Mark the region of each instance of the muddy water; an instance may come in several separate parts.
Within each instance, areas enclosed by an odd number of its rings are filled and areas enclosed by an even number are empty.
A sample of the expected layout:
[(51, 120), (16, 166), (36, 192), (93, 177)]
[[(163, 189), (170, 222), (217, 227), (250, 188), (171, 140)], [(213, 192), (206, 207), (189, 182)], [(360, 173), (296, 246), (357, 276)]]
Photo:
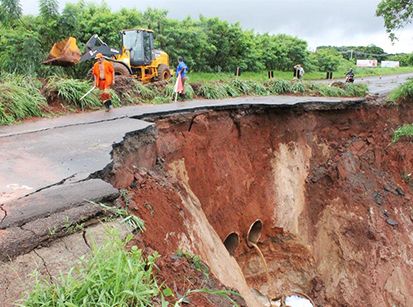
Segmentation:
[[(143, 235), (144, 243), (164, 254), (174, 254), (177, 249), (186, 250), (199, 255), (211, 267), (211, 271), (225, 284), (239, 290), (243, 296), (250, 296), (248, 288), (254, 288), (271, 297), (279, 297), (292, 293), (305, 293), (319, 305), (342, 306), (413, 306), (413, 236), (412, 184), (406, 175), (413, 171), (413, 143), (407, 141), (391, 144), (392, 133), (402, 123), (413, 122), (413, 108), (409, 105), (398, 106), (363, 106), (344, 109), (320, 110), (253, 108), (238, 110), (180, 115), (156, 121), (156, 128), (148, 142), (136, 146), (136, 140), (128, 139), (114, 151), (114, 162), (105, 177), (118, 187), (128, 189), (133, 211), (144, 219), (147, 230)], [(250, 225), (258, 219), (263, 223), (259, 252), (249, 248), (245, 239)], [(228, 233), (240, 233), (240, 243), (232, 258), (222, 243)], [(266, 262), (267, 277), (262, 276), (263, 261), (254, 261), (257, 252)]]
[(259, 247), (255, 243), (251, 242), (248, 243), (256, 250), (260, 257), (263, 265), (264, 266), (267, 277), (267, 281), (270, 281), (270, 276), (268, 266), (264, 256), (262, 252)]

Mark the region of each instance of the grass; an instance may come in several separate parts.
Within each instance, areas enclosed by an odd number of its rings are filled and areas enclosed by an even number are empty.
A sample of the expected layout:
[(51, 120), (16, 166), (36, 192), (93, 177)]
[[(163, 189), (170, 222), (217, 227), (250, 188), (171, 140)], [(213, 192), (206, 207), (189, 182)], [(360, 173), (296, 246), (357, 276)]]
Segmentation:
[(99, 248), (93, 246), (91, 257), (83, 261), (66, 275), (53, 283), (39, 280), (34, 288), (27, 298), (20, 306), (74, 306), (150, 306), (153, 297), (159, 295), (159, 289), (153, 274), (157, 254), (144, 258), (141, 251), (134, 245), (129, 252), (125, 247), (131, 237), (124, 241), (119, 238), (119, 233), (114, 231), (104, 245)]
[(393, 134), (392, 138), (392, 142), (395, 143), (399, 141), (402, 138), (408, 137), (409, 138), (413, 137), (413, 124), (406, 124), (396, 129)]
[[(83, 99), (79, 99), (91, 89), (91, 83), (85, 80), (68, 79), (55, 76), (48, 79), (43, 87), (37, 79), (15, 75), (11, 75), (7, 78), (2, 78), (7, 81), (0, 82), (0, 125), (10, 124), (16, 121), (35, 116), (40, 117), (52, 111), (47, 109), (47, 101), (61, 101), (64, 105), (69, 106), (68, 110), (76, 110), (97, 109), (102, 107), (97, 89)], [(230, 76), (225, 80), (217, 80), (185, 83), (185, 100), (190, 100), (194, 98), (219, 99), (244, 96), (293, 95), (332, 96), (354, 97), (364, 96), (367, 92), (366, 86), (360, 84), (346, 85), (344, 89), (321, 84), (313, 84), (306, 82), (278, 79), (264, 80), (235, 78)], [(113, 107), (118, 107), (122, 105), (141, 102), (157, 104), (168, 103), (174, 101), (174, 84), (173, 80), (163, 88), (152, 84), (148, 86), (131, 79), (128, 86), (117, 88), (118, 92), (111, 90)], [(402, 94), (397, 95), (413, 95), (413, 83), (402, 88)]]
[[(122, 219), (121, 223), (125, 223), (126, 224), (131, 228), (133, 232), (140, 231), (144, 231), (145, 229), (144, 225), (144, 221), (137, 216), (135, 215), (131, 215), (128, 211), (127, 209), (115, 207), (108, 206), (104, 204), (100, 203), (98, 204), (107, 211), (113, 214), (113, 215)], [(91, 203), (96, 205), (96, 203), (89, 201)]]
[[(68, 79), (56, 77), (53, 77), (48, 80), (45, 90), (48, 95), (50, 95), (54, 92), (57, 93), (58, 97), (66, 103), (74, 106), (83, 110), (88, 109), (100, 108), (102, 104), (98, 96), (98, 91), (96, 90), (82, 99), (81, 99), (91, 88), (90, 82), (84, 80), (72, 79)], [(118, 95), (113, 91), (111, 91), (112, 99), (112, 104), (116, 107), (120, 106), (120, 100)]]
[[(389, 75), (396, 74), (413, 72), (413, 67), (385, 68), (356, 68), (354, 70), (357, 78), (369, 76)], [(217, 81), (221, 80), (222, 81), (234, 79), (234, 73), (225, 72), (217, 73), (193, 72), (189, 76), (189, 81), (192, 82)], [(241, 80), (245, 80), (264, 81), (268, 80), (267, 71), (261, 72), (243, 72), (239, 78)], [(327, 73), (323, 72), (307, 72), (304, 76), (304, 80), (316, 80), (325, 79)], [(276, 79), (289, 80), (293, 78), (293, 71), (274, 71), (274, 76)], [(333, 73), (333, 78), (344, 78), (346, 71), (342, 69)]]
[(390, 101), (395, 102), (400, 101), (406, 99), (413, 98), (413, 80), (409, 80), (391, 92), (388, 97)]
[(192, 264), (196, 270), (204, 274), (205, 278), (209, 276), (209, 270), (208, 266), (203, 263), (201, 259), (198, 255), (194, 255), (188, 252), (180, 250), (179, 249), (176, 253), (177, 256), (186, 258), (188, 261), (188, 262)]
[(42, 116), (42, 110), (47, 104), (45, 97), (42, 96), (40, 92), (41, 83), (34, 79), (12, 74), (3, 74), (0, 78), (5, 81), (0, 81), (0, 124), (10, 124), (16, 121), (35, 116)]

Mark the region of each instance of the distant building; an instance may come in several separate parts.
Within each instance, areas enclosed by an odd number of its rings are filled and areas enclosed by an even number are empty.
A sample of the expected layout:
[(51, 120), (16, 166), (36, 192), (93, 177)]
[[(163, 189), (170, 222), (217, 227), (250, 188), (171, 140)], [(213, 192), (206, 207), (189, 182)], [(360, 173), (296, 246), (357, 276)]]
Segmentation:
[(356, 66), (359, 67), (367, 67), (374, 68), (378, 66), (378, 61), (376, 60), (357, 60)]
[(400, 62), (398, 61), (382, 61), (381, 63), (381, 67), (385, 67), (394, 68), (400, 67)]

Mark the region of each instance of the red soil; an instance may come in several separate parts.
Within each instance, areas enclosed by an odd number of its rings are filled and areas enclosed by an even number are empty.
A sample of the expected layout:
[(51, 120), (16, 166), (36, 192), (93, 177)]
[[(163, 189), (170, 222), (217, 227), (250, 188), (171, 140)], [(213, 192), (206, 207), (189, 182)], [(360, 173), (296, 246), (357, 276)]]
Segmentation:
[[(186, 247), (206, 259), (205, 250), (197, 248), (196, 241), (205, 239), (191, 234), (187, 226), (192, 222), (183, 198), (190, 197), (195, 205), (199, 202), (209, 222), (223, 241), (230, 232), (239, 232), (242, 241), (235, 255), (249, 285), (272, 298), (294, 292), (302, 292), (311, 296), (317, 304), (325, 306), (411, 306), (413, 302), (412, 236), (413, 222), (412, 192), (409, 173), (413, 173), (413, 144), (407, 141), (391, 144), (391, 134), (400, 124), (413, 121), (413, 107), (403, 105), (390, 107), (376, 106), (365, 106), (353, 109), (304, 112), (300, 110), (254, 109), (230, 112), (226, 111), (177, 116), (157, 121), (157, 139), (144, 145), (145, 157), (141, 162), (128, 146), (127, 154), (115, 156), (116, 166), (111, 177), (118, 187), (128, 187), (133, 201), (130, 207), (145, 220), (147, 230), (143, 234), (144, 243), (164, 255), (174, 254), (177, 249)], [(256, 251), (246, 246), (246, 236), (250, 225), (257, 219), (262, 219), (264, 226), (259, 245), (268, 264), (270, 281), (266, 276), (263, 264)], [(178, 164), (184, 177), (175, 177)]]

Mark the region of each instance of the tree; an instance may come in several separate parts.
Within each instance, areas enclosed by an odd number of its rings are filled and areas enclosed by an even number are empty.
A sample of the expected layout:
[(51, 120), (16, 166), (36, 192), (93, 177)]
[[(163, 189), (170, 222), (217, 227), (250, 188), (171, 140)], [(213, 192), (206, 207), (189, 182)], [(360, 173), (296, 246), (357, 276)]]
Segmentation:
[(45, 20), (56, 20), (59, 15), (58, 9), (59, 5), (57, 0), (39, 0), (40, 14), (41, 17)]
[(320, 71), (325, 72), (332, 71), (330, 72), (336, 71), (344, 59), (342, 55), (336, 50), (331, 48), (329, 48), (331, 49), (323, 48), (314, 53), (314, 56), (316, 61), (316, 65), (317, 65)]
[(4, 71), (12, 73), (31, 74), (36, 74), (37, 70), (41, 68), (41, 62), (43, 59), (43, 54), (41, 50), (39, 35), (38, 33), (19, 27), (13, 28), (15, 29), (5, 28), (0, 29), (0, 71)]
[(17, 22), (16, 21), (20, 19), (22, 15), (22, 8), (19, 0), (0, 0), (0, 10), (1, 14), (0, 18), (1, 22), (7, 25), (13, 25)]
[(399, 29), (410, 23), (413, 16), (413, 0), (382, 0), (378, 5), (376, 12), (377, 16), (380, 16), (384, 18), (384, 21), (386, 30), (389, 34), (390, 38), (391, 38), (393, 42), (396, 38), (394, 31)]

